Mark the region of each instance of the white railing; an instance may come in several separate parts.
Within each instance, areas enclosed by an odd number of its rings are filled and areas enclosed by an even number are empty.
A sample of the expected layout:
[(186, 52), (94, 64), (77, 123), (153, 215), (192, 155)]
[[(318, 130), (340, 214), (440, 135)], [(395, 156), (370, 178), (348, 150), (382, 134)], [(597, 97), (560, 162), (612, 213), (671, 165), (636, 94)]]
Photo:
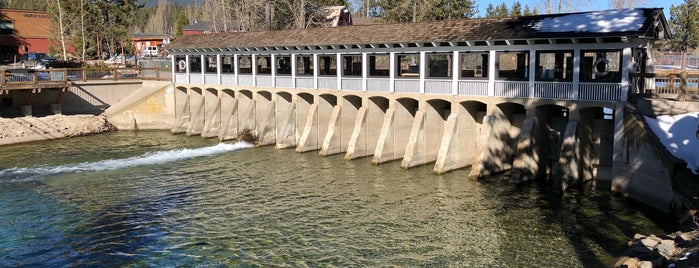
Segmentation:
[(275, 82), (276, 87), (285, 88), (293, 88), (293, 81), (291, 76), (279, 76), (275, 77)]
[(203, 81), (202, 76), (199, 72), (199, 74), (190, 74), (189, 79), (189, 83), (192, 84), (203, 84)]
[(222, 84), (225, 85), (237, 85), (237, 81), (235, 79), (235, 75), (229, 74), (222, 74), (221, 79)]
[(256, 78), (256, 86), (266, 87), (270, 87), (274, 86), (273, 82), (274, 82), (271, 75), (258, 75), (254, 78)]
[(238, 85), (243, 85), (252, 86), (253, 84), (253, 79), (252, 75), (239, 75), (238, 78)]
[(346, 90), (352, 90), (359, 91), (363, 90), (363, 79), (361, 78), (342, 78), (341, 83), (341, 89)]
[(450, 80), (435, 80), (429, 79), (431, 80), (425, 80), (425, 93), (440, 94), (452, 94), (452, 86), (453, 82)]
[(178, 83), (187, 83), (187, 74), (183, 73), (176, 73), (175, 76), (175, 82)]
[(419, 93), (420, 91), (420, 80), (416, 79), (395, 79), (394, 84), (395, 88), (395, 92), (414, 93)]
[(499, 97), (517, 97), (524, 98), (528, 97), (529, 89), (529, 82), (500, 81), (495, 81), (494, 94)]
[(579, 94), (579, 99), (582, 100), (614, 101), (619, 101), (623, 99), (622, 92), (620, 84), (612, 83), (580, 83)]
[(565, 82), (536, 82), (534, 88), (534, 97), (538, 98), (551, 99), (573, 99), (574, 95), (573, 84)]
[(337, 77), (318, 77), (318, 88), (321, 89), (337, 89)]
[(390, 90), (390, 79), (386, 78), (368, 78), (367, 81), (367, 91), (378, 92), (389, 92)]
[(219, 84), (218, 77), (218, 75), (216, 74), (205, 74), (204, 77), (204, 84), (216, 85)]
[[(531, 95), (535, 98), (569, 100), (620, 101), (625, 99), (625, 92), (622, 88), (620, 83), (608, 83), (580, 82), (577, 89), (572, 82), (534, 82), (534, 87), (530, 90), (528, 81), (494, 81), (493, 96), (500, 97), (527, 98)], [(278, 76), (274, 77), (266, 75), (255, 76), (255, 82), (252, 75), (237, 75), (237, 82), (235, 74), (213, 74), (191, 73), (174, 73), (175, 83), (253, 86), (287, 88), (315, 88), (315, 78), (311, 76), (303, 76), (295, 77), (295, 84), (293, 76)], [(489, 82), (485, 80), (458, 80), (457, 85), (457, 94), (469, 96), (489, 96)], [(453, 81), (444, 79), (425, 79), (424, 84), (424, 93), (431, 94), (453, 94)], [(420, 93), (420, 80), (411, 78), (393, 78), (395, 92), (408, 93)], [(366, 90), (372, 92), (389, 92), (391, 87), (391, 79), (386, 77), (378, 78), (366, 78)], [(657, 87), (653, 93), (658, 94), (666, 93), (676, 94), (675, 88), (680, 86), (678, 80), (661, 77), (655, 77)], [(360, 91), (364, 88), (365, 79), (358, 77), (341, 77), (340, 89)], [(331, 90), (338, 88), (336, 76), (317, 77), (318, 88)], [(691, 86), (696, 86), (697, 82), (692, 81)]]
[(311, 76), (306, 76), (304, 77), (296, 77), (296, 87), (299, 88), (314, 88), (314, 78)]
[(458, 95), (483, 96), (488, 96), (488, 84), (489, 84), (487, 80), (473, 80), (469, 81), (458, 81)]

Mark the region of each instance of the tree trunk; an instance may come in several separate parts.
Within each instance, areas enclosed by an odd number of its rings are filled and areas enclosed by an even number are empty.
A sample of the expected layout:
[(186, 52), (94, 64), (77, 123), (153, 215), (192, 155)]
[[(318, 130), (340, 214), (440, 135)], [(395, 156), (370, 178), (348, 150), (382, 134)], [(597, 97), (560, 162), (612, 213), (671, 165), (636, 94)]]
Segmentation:
[(59, 20), (59, 31), (61, 44), (62, 48), (62, 52), (63, 60), (66, 61), (67, 59), (66, 44), (64, 32), (65, 34), (65, 32), (63, 24), (63, 12), (61, 6), (61, 0), (56, 0), (57, 4)]
[(681, 70), (686, 70), (687, 60), (687, 51), (682, 51), (681, 64)]

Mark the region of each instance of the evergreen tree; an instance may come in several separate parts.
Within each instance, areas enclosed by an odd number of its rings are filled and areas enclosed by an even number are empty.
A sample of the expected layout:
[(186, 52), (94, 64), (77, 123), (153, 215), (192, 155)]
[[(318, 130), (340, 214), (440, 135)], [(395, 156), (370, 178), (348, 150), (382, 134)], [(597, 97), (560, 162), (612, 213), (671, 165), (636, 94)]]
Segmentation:
[(503, 2), (502, 4), (497, 7), (495, 11), (496, 17), (507, 17), (509, 14), (509, 10), (506, 4)]
[(698, 0), (684, 0), (686, 1), (678, 6), (672, 5), (670, 9), (670, 22), (673, 28), (674, 32), (671, 44), (673, 50), (678, 50), (682, 52), (682, 69), (686, 69), (686, 55), (688, 50), (695, 49), (699, 46), (699, 27), (698, 23), (699, 15), (699, 7)]
[(527, 5), (525, 5), (523, 13), (523, 16), (529, 16), (534, 14), (530, 11), (530, 9), (528, 5)]
[(491, 4), (493, 3), (489, 3), (486, 9), (486, 14), (485, 16), (489, 18), (497, 16), (495, 12), (495, 7)]
[(510, 16), (513, 17), (517, 17), (522, 16), (522, 9), (521, 4), (517, 1), (515, 2), (514, 2), (510, 10)]
[(398, 22), (422, 21), (441, 20), (447, 19), (466, 18), (473, 17), (476, 13), (476, 6), (474, 1), (468, 0), (377, 0), (378, 12), (378, 16), (385, 22), (395, 23)]

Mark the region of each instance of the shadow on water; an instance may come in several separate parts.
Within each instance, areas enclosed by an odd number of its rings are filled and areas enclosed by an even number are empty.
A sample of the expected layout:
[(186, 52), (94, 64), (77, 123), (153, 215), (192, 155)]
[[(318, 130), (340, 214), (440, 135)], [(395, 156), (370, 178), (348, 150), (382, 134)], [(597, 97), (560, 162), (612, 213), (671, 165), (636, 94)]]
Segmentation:
[[(512, 224), (525, 225), (530, 221), (526, 218), (540, 216), (544, 228), (557, 229), (577, 256), (552, 256), (560, 263), (576, 263), (585, 267), (607, 267), (613, 263), (615, 257), (627, 248), (624, 241), (631, 240), (636, 233), (646, 235), (667, 233), (676, 228), (676, 224), (672, 218), (665, 214), (631, 200), (616, 196), (605, 190), (586, 191), (576, 190), (568, 191), (562, 195), (553, 193), (549, 184), (542, 180), (508, 185), (503, 178), (509, 175), (500, 176), (484, 180), (483, 184), (499, 198), (503, 224), (503, 228), (518, 228), (507, 225)], [(530, 239), (559, 239), (540, 231), (532, 230)], [(521, 215), (515, 213), (528, 206), (538, 208), (540, 215)], [(506, 247), (518, 244), (527, 244), (510, 237), (511, 242), (502, 244)], [(512, 248), (502, 248), (502, 252), (512, 251)], [(546, 241), (535, 241), (535, 244), (546, 244)], [(535, 254), (524, 250), (523, 254)], [(533, 260), (540, 256), (531, 256)], [(533, 226), (519, 228), (532, 228)]]

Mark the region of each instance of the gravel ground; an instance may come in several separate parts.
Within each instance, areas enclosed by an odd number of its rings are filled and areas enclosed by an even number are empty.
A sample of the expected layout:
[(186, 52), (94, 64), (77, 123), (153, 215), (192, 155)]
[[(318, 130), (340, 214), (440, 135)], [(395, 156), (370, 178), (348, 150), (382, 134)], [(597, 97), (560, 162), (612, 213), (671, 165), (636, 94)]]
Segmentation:
[(42, 117), (30, 117), (0, 118), (0, 145), (4, 145), (25, 142), (82, 136), (106, 132), (116, 130), (107, 120), (105, 116), (101, 115), (51, 115)]

